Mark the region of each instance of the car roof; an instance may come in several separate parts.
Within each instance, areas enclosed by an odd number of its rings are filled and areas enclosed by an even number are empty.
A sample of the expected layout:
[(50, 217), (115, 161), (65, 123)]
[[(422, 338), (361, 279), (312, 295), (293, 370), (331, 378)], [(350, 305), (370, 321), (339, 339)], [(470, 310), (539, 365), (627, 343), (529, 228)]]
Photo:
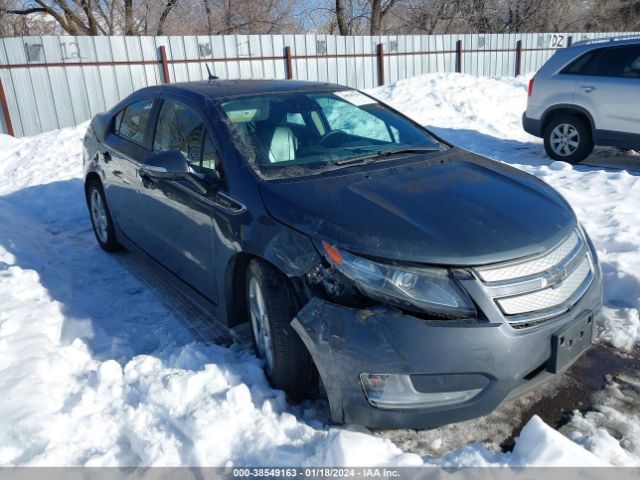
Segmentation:
[(344, 86), (330, 83), (292, 80), (216, 80), (201, 81), (167, 84), (145, 88), (141, 90), (149, 93), (172, 92), (193, 97), (206, 97), (212, 99), (218, 99), (243, 95), (255, 95), (281, 92), (343, 90), (349, 88)]
[(581, 56), (594, 50), (621, 47), (631, 45), (636, 45), (640, 44), (640, 38), (634, 38), (616, 39), (612, 40), (608, 38), (603, 39), (587, 40), (574, 43), (570, 48), (562, 48), (556, 49), (554, 53), (536, 74), (536, 78), (541, 79), (546, 78), (558, 72), (562, 69)]
[(632, 45), (636, 45), (640, 44), (640, 35), (634, 35), (632, 36), (608, 37), (593, 39), (587, 39), (575, 42), (570, 46), (573, 48), (580, 47), (597, 48), (601, 48), (621, 46)]

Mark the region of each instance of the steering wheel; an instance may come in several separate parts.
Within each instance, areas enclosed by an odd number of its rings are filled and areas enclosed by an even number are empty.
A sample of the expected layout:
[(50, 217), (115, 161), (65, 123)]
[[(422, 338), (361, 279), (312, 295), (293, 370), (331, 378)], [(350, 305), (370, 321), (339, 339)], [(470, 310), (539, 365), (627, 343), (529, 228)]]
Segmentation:
[(349, 134), (341, 130), (331, 130), (322, 136), (319, 141), (319, 145), (326, 147), (336, 147), (343, 142), (349, 140)]

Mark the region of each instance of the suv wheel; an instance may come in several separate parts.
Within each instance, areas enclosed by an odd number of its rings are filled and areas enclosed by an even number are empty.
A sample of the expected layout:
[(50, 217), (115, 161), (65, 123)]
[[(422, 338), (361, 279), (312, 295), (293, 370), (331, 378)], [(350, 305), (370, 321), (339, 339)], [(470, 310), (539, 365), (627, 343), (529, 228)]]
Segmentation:
[(94, 180), (89, 183), (87, 190), (87, 201), (92, 225), (95, 236), (101, 248), (107, 251), (113, 251), (118, 249), (119, 245), (116, 239), (115, 232), (111, 215), (107, 205), (106, 200), (102, 186), (100, 182)]
[(548, 156), (555, 160), (563, 161), (574, 164), (584, 160), (593, 150), (594, 146), (590, 129), (588, 124), (582, 119), (578, 117), (569, 115), (563, 115), (552, 119), (545, 129), (544, 138), (544, 145)]
[(314, 373), (314, 365), (305, 345), (290, 324), (297, 311), (295, 296), (285, 277), (275, 268), (263, 261), (253, 260), (248, 267), (246, 277), (246, 296), (248, 313), (251, 323), (253, 342), (257, 354), (264, 362), (265, 373), (274, 387), (283, 390), (294, 399), (301, 399), (309, 393)]

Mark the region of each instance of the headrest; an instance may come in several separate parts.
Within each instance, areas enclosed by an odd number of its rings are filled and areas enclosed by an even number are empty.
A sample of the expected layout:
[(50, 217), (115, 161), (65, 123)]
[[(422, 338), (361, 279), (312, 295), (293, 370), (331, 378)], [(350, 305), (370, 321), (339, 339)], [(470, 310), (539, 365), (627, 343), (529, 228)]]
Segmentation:
[(269, 161), (272, 163), (294, 160), (296, 158), (297, 140), (291, 129), (285, 126), (279, 126), (275, 128), (269, 147)]

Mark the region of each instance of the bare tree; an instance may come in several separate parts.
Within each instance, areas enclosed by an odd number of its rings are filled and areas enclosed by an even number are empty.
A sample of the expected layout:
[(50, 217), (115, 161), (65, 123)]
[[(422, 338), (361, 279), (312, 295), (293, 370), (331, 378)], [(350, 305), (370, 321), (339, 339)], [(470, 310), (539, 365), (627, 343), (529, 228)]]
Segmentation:
[(168, 0), (160, 16), (156, 32), (157, 35), (164, 35), (164, 26), (168, 16), (173, 8), (177, 2), (177, 0)]
[(510, 33), (540, 31), (579, 31), (640, 30), (640, 0), (315, 0), (311, 3), (307, 0), (0, 0), (0, 35), (17, 35), (66, 33), (74, 35), (121, 35), (190, 34), (255, 34), (311, 32), (344, 35), (368, 35), (415, 33), (425, 34), (448, 33)]
[(344, 0), (335, 0), (335, 12), (336, 22), (340, 35), (349, 35), (349, 30), (346, 19)]
[[(331, 12), (333, 17), (329, 24), (337, 26), (337, 32), (341, 35), (356, 35), (361, 34), (378, 35), (382, 33), (384, 29), (384, 22), (394, 7), (397, 0), (335, 0)], [(331, 31), (328, 33), (335, 33)]]
[(0, 18), (6, 27), (0, 26), (0, 32), (6, 35), (24, 32), (26, 27), (35, 18), (49, 17), (63, 32), (74, 35), (85, 35), (196, 34), (207, 33), (211, 34), (266, 33), (301, 32), (303, 27), (295, 20), (293, 13), (295, 0), (0, 0)]
[(392, 12), (391, 28), (397, 31), (405, 33), (418, 34), (452, 33), (456, 31), (456, 27), (460, 24), (464, 24), (464, 28), (467, 28), (467, 22), (463, 21), (463, 17), (460, 6), (460, 0), (409, 0), (399, 3)]
[(0, 0), (0, 36), (21, 36), (45, 34), (55, 34), (55, 22), (49, 20), (50, 17), (38, 12), (26, 15), (16, 15), (7, 13), (7, 12), (21, 7), (21, 5), (16, 3), (12, 0)]
[(124, 31), (125, 35), (134, 35), (133, 10), (133, 0), (124, 0)]
[(585, 25), (588, 30), (613, 31), (626, 31), (624, 30), (637, 31), (640, 27), (640, 0), (594, 0), (588, 13)]
[(372, 0), (371, 4), (370, 21), (370, 35), (380, 35), (381, 33), (383, 20), (389, 13), (393, 8), (395, 4), (395, 0), (388, 0), (384, 3), (383, 0)]
[(64, 30), (70, 34), (75, 35), (92, 35), (100, 34), (95, 21), (87, 21), (83, 16), (82, 9), (86, 15), (86, 8), (77, 8), (81, 6), (68, 4), (65, 0), (55, 0), (50, 5), (42, 0), (35, 0), (34, 6), (25, 6), (7, 9), (5, 13), (15, 15), (28, 15), (36, 13), (42, 13), (53, 17)]
[[(40, 18), (40, 25), (48, 23), (42, 18), (50, 18), (66, 33), (73, 35), (107, 35), (117, 33), (126, 33), (131, 34), (135, 33), (131, 25), (133, 25), (132, 0), (33, 0), (33, 3), (24, 1), (7, 6), (0, 11), (3, 23), (19, 17), (29, 19)], [(124, 7), (125, 13), (124, 18), (128, 20), (127, 27), (123, 29), (119, 19), (116, 15), (120, 16), (121, 10), (118, 6), (121, 2), (125, 2)]]

